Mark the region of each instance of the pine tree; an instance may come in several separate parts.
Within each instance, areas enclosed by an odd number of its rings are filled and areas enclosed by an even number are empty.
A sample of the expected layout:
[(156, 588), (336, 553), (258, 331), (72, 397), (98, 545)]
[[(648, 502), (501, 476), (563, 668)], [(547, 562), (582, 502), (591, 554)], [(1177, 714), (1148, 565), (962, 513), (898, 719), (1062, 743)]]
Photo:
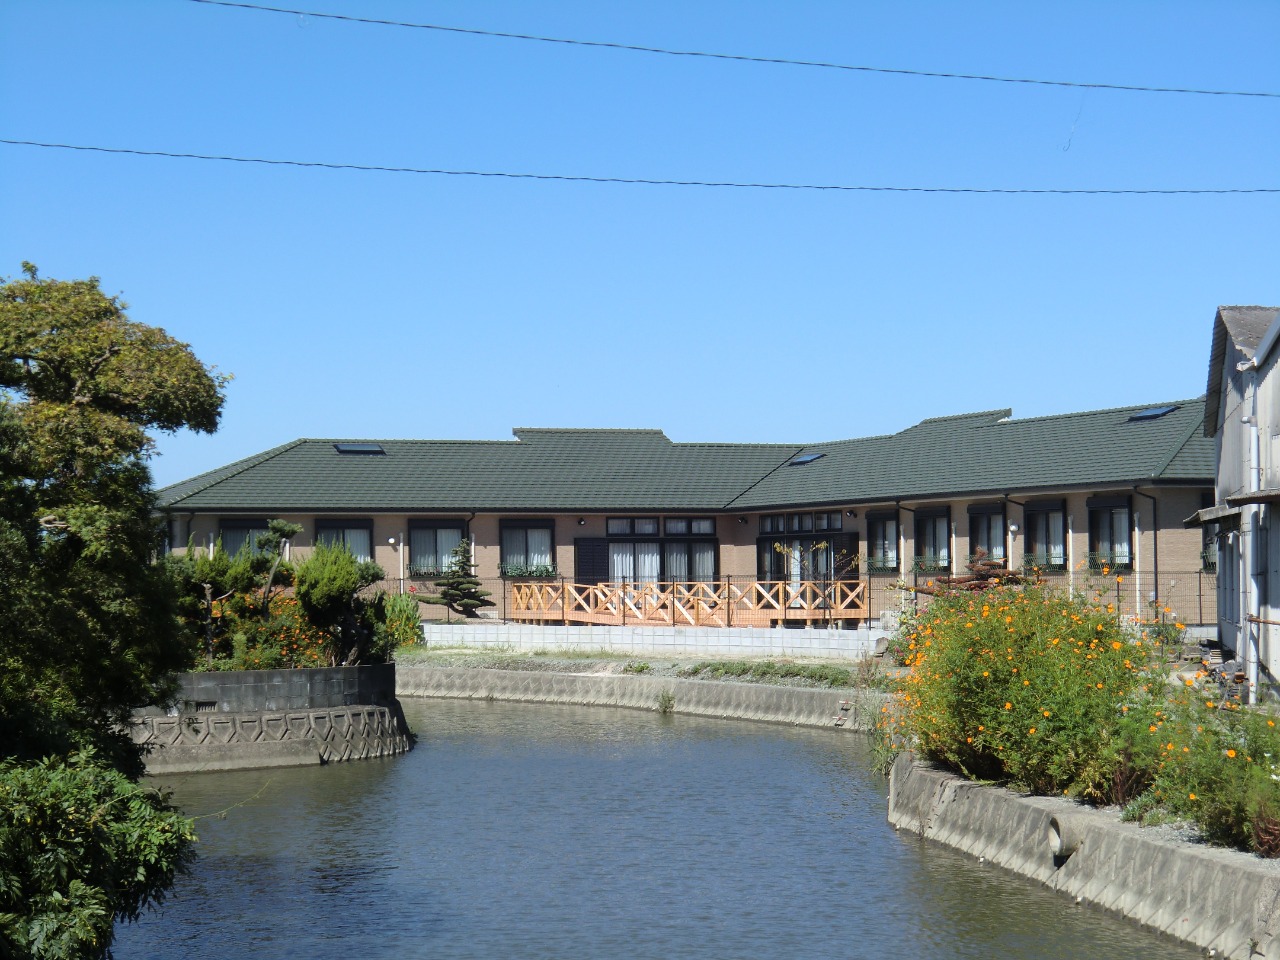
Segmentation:
[(444, 605), (455, 612), (469, 618), (476, 618), (480, 607), (494, 606), (493, 601), (486, 599), (491, 593), (480, 589), (480, 582), (474, 574), (474, 567), (470, 555), (470, 541), (463, 539), (451, 552), (447, 572), (434, 582), (440, 589), (439, 595), (420, 597), (424, 603)]

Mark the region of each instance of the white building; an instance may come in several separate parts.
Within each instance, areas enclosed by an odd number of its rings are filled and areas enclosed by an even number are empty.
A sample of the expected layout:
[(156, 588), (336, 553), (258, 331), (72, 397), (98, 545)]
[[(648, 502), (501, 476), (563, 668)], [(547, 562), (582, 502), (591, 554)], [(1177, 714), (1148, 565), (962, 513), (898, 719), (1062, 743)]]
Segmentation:
[(1194, 516), (1218, 542), (1219, 631), (1222, 642), (1242, 663), (1253, 690), (1269, 687), (1274, 693), (1280, 674), (1280, 371), (1280, 308), (1253, 306), (1220, 306), (1214, 323), (1205, 408), (1205, 435), (1215, 438), (1216, 458), (1215, 503)]

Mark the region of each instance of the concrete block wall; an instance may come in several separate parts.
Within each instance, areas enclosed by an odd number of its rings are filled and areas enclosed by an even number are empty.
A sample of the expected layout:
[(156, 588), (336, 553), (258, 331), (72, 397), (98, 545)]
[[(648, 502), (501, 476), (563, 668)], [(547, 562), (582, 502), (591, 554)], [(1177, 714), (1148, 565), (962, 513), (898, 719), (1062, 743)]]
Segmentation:
[(790, 656), (856, 659), (870, 656), (882, 631), (865, 628), (857, 630), (813, 629), (628, 627), (537, 625), (474, 621), (464, 624), (423, 622), (423, 642), (429, 645), (459, 645), (517, 650), (554, 650), (591, 651), (604, 649), (639, 656), (690, 655), (720, 658)]
[[(365, 705), (391, 706), (394, 702), (395, 664), (348, 667), (180, 673), (179, 710), (186, 713), (300, 710)], [(144, 713), (153, 714), (165, 712), (157, 708), (150, 708)]]
[(403, 697), (434, 697), (618, 707), (656, 711), (666, 697), (672, 713), (859, 731), (871, 730), (886, 699), (882, 692), (863, 689), (811, 688), (628, 675), (594, 675), (456, 668), (402, 667), (397, 674), (398, 694)]
[(388, 756), (406, 752), (413, 746), (398, 704), (394, 707), (364, 706), (301, 710), (267, 710), (242, 713), (213, 713), (145, 716), (137, 718), (132, 733), (135, 742), (148, 747), (146, 762), (148, 775), (315, 764)]
[(945, 844), (1042, 883), (1069, 896), (1102, 907), (1227, 958), (1280, 960), (1280, 862), (1237, 852), (1177, 841), (1064, 799), (1026, 796), (979, 784), (918, 764), (905, 754), (896, 760), (890, 779), (889, 821), (896, 827)]

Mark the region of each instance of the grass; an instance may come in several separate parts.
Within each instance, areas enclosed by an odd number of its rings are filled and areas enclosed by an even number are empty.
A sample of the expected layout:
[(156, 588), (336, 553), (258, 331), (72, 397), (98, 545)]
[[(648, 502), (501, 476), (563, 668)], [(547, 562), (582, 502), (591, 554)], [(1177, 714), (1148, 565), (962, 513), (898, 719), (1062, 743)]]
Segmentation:
[(768, 660), (758, 661), (735, 660), (731, 661), (701, 661), (680, 670), (680, 676), (688, 678), (717, 679), (731, 678), (757, 682), (776, 682), (796, 679), (813, 686), (832, 687), (847, 687), (853, 685), (854, 672), (844, 667), (826, 664), (798, 664), (793, 662)]

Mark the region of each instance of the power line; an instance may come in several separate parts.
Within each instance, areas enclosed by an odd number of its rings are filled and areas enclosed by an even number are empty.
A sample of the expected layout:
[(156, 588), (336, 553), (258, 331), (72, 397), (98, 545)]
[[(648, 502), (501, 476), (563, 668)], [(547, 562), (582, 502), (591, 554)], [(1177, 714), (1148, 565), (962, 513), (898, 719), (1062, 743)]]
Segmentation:
[(672, 56), (705, 58), (752, 63), (807, 67), (847, 71), (923, 77), (1131, 92), (1270, 98), (1280, 99), (1280, 93), (1270, 92), (1214, 90), (1051, 80), (881, 67), (698, 51), (678, 50), (610, 42), (551, 37), (422, 23), (415, 23), (291, 9), (220, 0), (188, 0), (196, 3), (264, 12), (277, 13), (366, 24), (436, 31), (479, 36), (609, 49)]
[(685, 180), (574, 175), (369, 165), (187, 153), (53, 143), (0, 138), (1, 144), (113, 154), (310, 168), (344, 171), (377, 172), (423, 175), (479, 177), (610, 184), (778, 190), (901, 193), (978, 194), (1104, 195), (1183, 195), (1280, 194), (1280, 188), (1007, 188), (890, 186)]

